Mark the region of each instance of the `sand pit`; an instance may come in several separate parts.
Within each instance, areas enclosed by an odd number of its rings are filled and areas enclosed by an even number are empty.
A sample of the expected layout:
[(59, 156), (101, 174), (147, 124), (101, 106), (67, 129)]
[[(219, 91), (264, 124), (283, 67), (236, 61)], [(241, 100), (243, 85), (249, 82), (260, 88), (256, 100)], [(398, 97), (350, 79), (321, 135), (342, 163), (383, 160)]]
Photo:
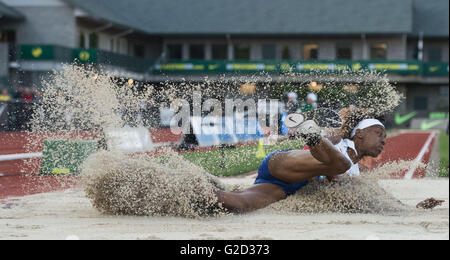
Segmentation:
[[(430, 197), (447, 200), (443, 206), (430, 210), (411, 210), (406, 213), (378, 214), (348, 214), (330, 213), (312, 214), (288, 213), (269, 208), (246, 214), (221, 216), (217, 218), (198, 219), (175, 217), (159, 217), (117, 216), (103, 214), (93, 207), (81, 186), (66, 191), (40, 194), (17, 198), (10, 198), (0, 203), (0, 239), (151, 239), (225, 239), (229, 240), (250, 239), (415, 239), (449, 239), (449, 179), (414, 179), (412, 180), (379, 180), (381, 187), (412, 208), (421, 200)], [(220, 180), (227, 184), (250, 185), (253, 181), (252, 176), (244, 178), (225, 178)]]
[[(224, 239), (228, 240), (247, 239), (449, 239), (448, 179), (388, 180), (369, 182), (362, 179), (354, 181), (345, 180), (336, 187), (311, 184), (287, 200), (276, 203), (265, 209), (242, 215), (218, 214), (212, 187), (222, 183), (227, 190), (235, 186), (244, 187), (252, 184), (255, 177), (214, 179), (200, 168), (190, 164), (173, 154), (155, 158), (131, 158), (113, 153), (101, 153), (86, 162), (82, 175), (87, 183), (68, 190), (9, 199), (0, 202), (0, 239)], [(136, 111), (136, 105), (152, 97), (152, 87), (148, 86), (142, 94), (138, 92), (136, 86), (119, 87), (120, 83), (109, 76), (79, 67), (66, 67), (60, 72), (55, 74), (53, 80), (46, 82), (40, 109), (48, 116), (43, 117), (38, 113), (34, 114), (32, 125), (33, 132), (44, 132), (48, 130), (97, 130), (109, 127), (123, 127), (129, 120), (127, 111)], [(379, 75), (361, 73), (361, 84), (357, 93), (347, 93), (333, 83), (326, 89), (331, 89), (329, 93), (323, 93), (324, 100), (331, 103), (346, 95), (367, 111), (375, 109), (380, 114), (393, 110), (402, 99), (386, 78)], [(429, 197), (447, 200), (444, 205), (433, 210), (415, 209), (417, 203)], [(206, 82), (186, 87), (185, 94), (200, 88), (216, 91), (219, 87)], [(175, 86), (164, 95), (172, 100), (183, 97)], [(40, 142), (30, 139), (29, 152), (37, 151)], [(73, 112), (71, 121), (64, 120), (68, 110)], [(135, 91), (127, 91), (135, 87)], [(315, 207), (317, 202), (321, 207)]]

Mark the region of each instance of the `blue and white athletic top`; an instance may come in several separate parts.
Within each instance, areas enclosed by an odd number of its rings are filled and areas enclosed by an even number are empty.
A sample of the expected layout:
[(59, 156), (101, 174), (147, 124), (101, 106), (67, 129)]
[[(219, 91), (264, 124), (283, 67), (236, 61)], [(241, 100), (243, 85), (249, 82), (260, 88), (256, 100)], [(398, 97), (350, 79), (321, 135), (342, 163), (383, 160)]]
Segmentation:
[(348, 139), (341, 139), (341, 141), (337, 144), (333, 146), (348, 159), (351, 163), (351, 168), (345, 173), (348, 174), (350, 176), (358, 176), (360, 175), (360, 171), (358, 163), (353, 163), (347, 152), (347, 149), (350, 148), (354, 150), (356, 154), (358, 154), (357, 153), (354, 142), (352, 140)]

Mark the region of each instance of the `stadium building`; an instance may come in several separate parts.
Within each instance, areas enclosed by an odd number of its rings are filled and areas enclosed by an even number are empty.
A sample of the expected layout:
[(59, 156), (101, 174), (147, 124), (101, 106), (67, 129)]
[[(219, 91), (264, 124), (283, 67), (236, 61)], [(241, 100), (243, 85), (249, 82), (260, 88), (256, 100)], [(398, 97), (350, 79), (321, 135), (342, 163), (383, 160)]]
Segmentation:
[[(131, 1), (109, 0), (0, 0), (0, 85), (14, 90), (19, 86), (40, 87), (42, 79), (48, 77), (50, 71), (61, 69), (63, 63), (91, 63), (116, 76), (141, 82), (157, 83), (163, 80), (201, 80), (206, 76), (211, 79), (225, 75), (239, 75), (245, 77), (261, 72), (270, 74), (274, 82), (282, 82), (286, 79), (282, 76), (285, 71), (304, 73), (315, 71), (358, 70), (362, 69), (384, 71), (388, 77), (405, 95), (406, 99), (397, 112), (400, 116), (413, 112), (417, 118), (448, 118), (449, 90), (449, 4), (447, 0), (376, 0), (324, 0), (318, 1), (296, 0), (229, 0), (225, 1), (217, 0), (200, 1), (196, 0), (135, 0)], [(312, 81), (306, 77), (297, 80)], [(406, 123), (399, 120), (399, 125)]]

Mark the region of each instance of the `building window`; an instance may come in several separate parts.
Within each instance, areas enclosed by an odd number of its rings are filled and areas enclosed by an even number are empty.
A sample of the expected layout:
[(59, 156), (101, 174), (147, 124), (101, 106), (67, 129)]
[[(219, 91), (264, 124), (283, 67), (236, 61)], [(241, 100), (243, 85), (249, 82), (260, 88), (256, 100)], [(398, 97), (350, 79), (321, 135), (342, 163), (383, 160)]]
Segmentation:
[(336, 59), (341, 60), (351, 60), (352, 58), (352, 45), (349, 43), (337, 43), (336, 48)]
[(182, 58), (182, 45), (180, 44), (171, 44), (167, 45), (167, 58), (170, 60), (181, 60)]
[(250, 46), (245, 44), (237, 44), (239, 45), (234, 45), (234, 59), (239, 60), (249, 60), (250, 58)]
[(433, 62), (441, 62), (442, 52), (442, 50), (440, 46), (431, 46), (426, 49), (428, 49), (427, 51), (428, 57), (428, 61)]
[(80, 33), (79, 38), (79, 48), (85, 48), (85, 37), (84, 33)]
[(119, 43), (121, 43), (120, 40), (121, 39), (117, 39), (116, 43), (117, 53), (120, 53), (121, 51), (121, 44)]
[(374, 43), (376, 44), (372, 44), (370, 50), (371, 55), (371, 59), (377, 59), (386, 60), (387, 58), (387, 44), (385, 43)]
[(97, 33), (90, 33), (89, 36), (89, 48), (98, 48), (99, 44), (99, 38)]
[(228, 57), (227, 52), (228, 54), (228, 48), (226, 44), (213, 44), (211, 48), (212, 52), (212, 59), (215, 60), (226, 60)]
[(290, 60), (291, 58), (291, 54), (289, 46), (284, 46), (282, 50), (281, 57), (282, 60)]
[(3, 30), (5, 31), (0, 31), (0, 42), (7, 43), (8, 47), (8, 52), (9, 60), (16, 60), (17, 56), (16, 36), (16, 32), (13, 30)]
[(420, 57), (418, 57), (419, 55), (419, 48), (416, 46), (415, 46), (412, 51), (410, 55), (410, 58), (416, 60)]
[(16, 32), (13, 30), (0, 30), (0, 42), (15, 42), (16, 40)]
[(144, 58), (145, 56), (145, 46), (142, 44), (135, 44), (134, 47), (134, 55), (135, 57)]
[(318, 44), (305, 44), (304, 46), (303, 44), (302, 55), (303, 59), (306, 60), (317, 60), (318, 58)]
[(267, 60), (275, 60), (276, 58), (276, 45), (274, 44), (263, 44), (262, 47), (262, 59)]
[(419, 96), (414, 98), (414, 109), (417, 110), (427, 110), (428, 108), (428, 101), (427, 97)]
[(205, 50), (204, 45), (199, 44), (189, 45), (189, 55), (190, 59), (197, 60), (204, 60), (205, 58)]

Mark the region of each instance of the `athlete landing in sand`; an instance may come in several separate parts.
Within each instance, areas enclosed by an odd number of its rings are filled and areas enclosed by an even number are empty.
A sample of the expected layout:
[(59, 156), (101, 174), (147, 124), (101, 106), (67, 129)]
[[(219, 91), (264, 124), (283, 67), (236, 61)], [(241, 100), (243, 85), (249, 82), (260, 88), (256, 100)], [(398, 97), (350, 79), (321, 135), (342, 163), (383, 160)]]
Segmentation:
[[(358, 163), (365, 156), (377, 157), (383, 150), (386, 140), (386, 134), (384, 126), (378, 119), (364, 117), (351, 125), (348, 120), (343, 124), (340, 116), (332, 110), (326, 109), (320, 109), (306, 114), (291, 114), (285, 120), (285, 125), (299, 134), (306, 142), (311, 150), (282, 150), (271, 153), (260, 165), (257, 178), (254, 185), (244, 190), (231, 192), (217, 191), (218, 201), (225, 208), (231, 212), (246, 212), (266, 207), (293, 194), (307, 184), (308, 180), (322, 176), (326, 176), (330, 181), (337, 176), (345, 173), (351, 176), (360, 174)], [(340, 127), (340, 133), (348, 133), (331, 136), (329, 139), (320, 137), (320, 127), (331, 128)]]

